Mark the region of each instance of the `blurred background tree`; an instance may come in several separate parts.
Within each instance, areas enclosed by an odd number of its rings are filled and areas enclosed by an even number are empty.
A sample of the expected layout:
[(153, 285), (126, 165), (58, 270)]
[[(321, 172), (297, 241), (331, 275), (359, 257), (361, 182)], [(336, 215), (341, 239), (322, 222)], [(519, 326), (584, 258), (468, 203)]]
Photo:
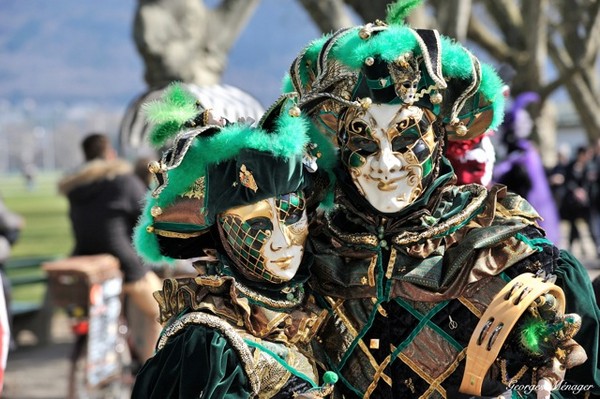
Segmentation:
[[(511, 82), (511, 94), (515, 96), (525, 91), (534, 91), (540, 94), (542, 100), (532, 112), (537, 119), (537, 134), (535, 138), (552, 162), (555, 149), (556, 112), (549, 98), (562, 88), (573, 104), (589, 140), (600, 137), (600, 89), (598, 80), (600, 35), (600, 0), (426, 0), (423, 5), (415, 9), (408, 22), (413, 26), (438, 29), (441, 33), (471, 45), (482, 59), (496, 66), (507, 65), (517, 72)], [(259, 0), (222, 0), (210, 8), (202, 0), (138, 0), (134, 29), (135, 42), (145, 64), (145, 78), (150, 88), (176, 80), (202, 85), (218, 83), (226, 66), (228, 53), (258, 4)], [(389, 0), (298, 0), (322, 32), (329, 32), (358, 23), (383, 19)]]

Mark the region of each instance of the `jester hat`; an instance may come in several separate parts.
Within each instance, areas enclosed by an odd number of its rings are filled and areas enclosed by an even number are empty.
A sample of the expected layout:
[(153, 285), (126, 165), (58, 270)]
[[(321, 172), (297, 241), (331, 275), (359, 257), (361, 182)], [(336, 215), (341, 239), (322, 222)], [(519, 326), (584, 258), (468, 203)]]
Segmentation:
[(152, 163), (149, 167), (159, 184), (148, 194), (145, 208), (134, 233), (134, 243), (141, 256), (151, 262), (166, 261), (203, 256), (205, 248), (215, 248), (215, 243), (210, 232), (217, 215), (230, 208), (251, 204), (269, 198), (303, 189), (306, 183), (303, 167), (303, 161), (308, 140), (306, 132), (308, 122), (299, 116), (292, 96), (282, 96), (265, 114), (256, 127), (243, 123), (212, 124), (209, 111), (199, 108), (194, 97), (179, 84), (172, 84), (164, 93), (161, 99), (148, 103), (144, 107), (149, 120), (155, 124), (150, 135), (151, 142), (159, 148), (167, 141), (174, 143), (163, 155), (160, 161)]

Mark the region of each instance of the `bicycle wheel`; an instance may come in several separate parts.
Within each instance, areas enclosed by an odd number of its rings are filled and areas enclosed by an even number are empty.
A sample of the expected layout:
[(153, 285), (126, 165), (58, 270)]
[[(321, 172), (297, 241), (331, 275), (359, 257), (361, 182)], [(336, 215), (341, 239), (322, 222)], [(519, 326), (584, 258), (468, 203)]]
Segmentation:
[(71, 369), (69, 383), (68, 399), (126, 399), (130, 398), (133, 381), (131, 366), (132, 362), (127, 339), (127, 327), (124, 323), (120, 323), (118, 336), (114, 352), (115, 357), (114, 362), (117, 366), (113, 375), (98, 383), (94, 384), (90, 384), (88, 371), (89, 367), (87, 352), (87, 347), (88, 335), (83, 335), (77, 336), (71, 360)]

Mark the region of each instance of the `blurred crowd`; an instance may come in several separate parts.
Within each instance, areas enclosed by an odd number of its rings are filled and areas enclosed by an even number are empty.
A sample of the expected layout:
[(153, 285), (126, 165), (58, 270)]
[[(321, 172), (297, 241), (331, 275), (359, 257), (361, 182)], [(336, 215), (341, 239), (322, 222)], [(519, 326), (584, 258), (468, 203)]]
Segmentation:
[[(579, 146), (573, 151), (568, 147), (559, 147), (556, 165), (547, 170), (548, 182), (561, 219), (569, 222), (569, 231), (567, 239), (568, 249), (572, 251), (575, 244), (579, 245), (582, 256), (593, 257), (600, 256), (600, 183), (599, 179), (600, 173), (600, 139), (597, 139), (593, 146)], [(592, 254), (587, 253), (582, 242), (582, 234), (580, 230), (582, 226), (587, 229), (595, 247), (596, 252)]]

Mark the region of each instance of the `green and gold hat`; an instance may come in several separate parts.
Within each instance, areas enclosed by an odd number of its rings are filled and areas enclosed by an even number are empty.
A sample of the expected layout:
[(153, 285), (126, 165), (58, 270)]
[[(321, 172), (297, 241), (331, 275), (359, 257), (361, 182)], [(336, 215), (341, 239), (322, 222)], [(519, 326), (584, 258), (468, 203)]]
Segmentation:
[(254, 203), (267, 198), (303, 189), (306, 183), (303, 161), (307, 160), (308, 138), (306, 133), (308, 123), (298, 112), (293, 94), (282, 96), (265, 114), (256, 126), (240, 123), (213, 124), (207, 110), (199, 109), (193, 96), (178, 84), (172, 84), (159, 101), (148, 103), (145, 107), (149, 120), (155, 124), (149, 139), (156, 146), (162, 146), (166, 140), (173, 143), (163, 155), (161, 161), (148, 166), (159, 184), (148, 195), (144, 211), (134, 233), (134, 243), (141, 256), (151, 262), (198, 257), (204, 255), (204, 248), (215, 248), (210, 229), (219, 213), (231, 208)]
[(492, 67), (482, 63), (462, 45), (447, 37), (442, 36), (435, 30), (411, 28), (402, 22), (409, 10), (420, 2), (399, 1), (390, 7), (387, 20), (341, 30), (312, 42), (293, 62), (284, 90), (297, 92), (300, 96), (299, 107), (313, 117), (321, 117), (321, 125), (326, 131), (331, 125), (327, 118), (336, 118), (342, 108), (366, 106), (370, 103), (391, 104), (409, 103), (431, 110), (443, 124), (445, 132), (449, 138), (471, 139), (490, 129), (496, 128), (502, 121), (504, 109), (503, 83)]
[[(404, 104), (421, 108), (433, 119), (432, 125), (438, 142), (442, 143), (447, 139), (472, 139), (497, 126), (502, 122), (504, 111), (503, 83), (492, 66), (482, 63), (461, 44), (430, 29), (413, 29), (405, 24), (404, 20), (412, 8), (420, 4), (421, 0), (400, 0), (389, 6), (386, 20), (340, 30), (311, 42), (293, 62), (284, 84), (284, 92), (297, 92), (299, 97), (298, 106), (312, 122), (309, 133), (312, 140), (317, 141), (324, 156), (319, 159), (319, 166), (328, 173), (331, 182), (340, 179), (332, 171), (336, 161), (339, 143), (344, 141), (341, 123), (350, 110), (368, 109), (373, 104)], [(436, 146), (428, 152), (419, 152), (426, 155), (421, 161), (425, 186), (430, 187), (439, 177), (442, 151)], [(411, 129), (406, 132), (418, 136), (419, 125)]]

